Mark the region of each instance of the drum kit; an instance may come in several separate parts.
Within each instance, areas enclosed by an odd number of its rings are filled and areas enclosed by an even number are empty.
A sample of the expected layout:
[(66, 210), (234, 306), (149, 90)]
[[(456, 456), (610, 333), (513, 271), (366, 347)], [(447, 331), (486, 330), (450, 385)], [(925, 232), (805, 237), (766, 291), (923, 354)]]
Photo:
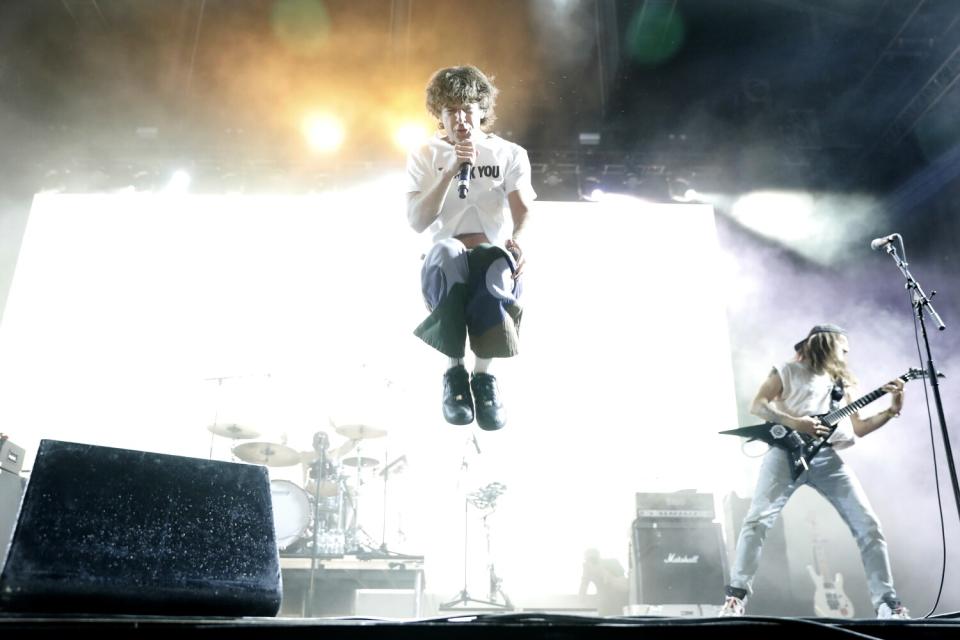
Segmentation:
[[(381, 464), (380, 459), (364, 454), (365, 442), (387, 436), (386, 429), (360, 424), (331, 425), (336, 434), (345, 438), (342, 444), (331, 447), (328, 434), (322, 431), (314, 434), (312, 451), (300, 451), (283, 443), (261, 441), (237, 442), (259, 438), (261, 434), (255, 429), (237, 424), (212, 424), (207, 427), (212, 434), (234, 440), (231, 451), (236, 460), (274, 468), (300, 465), (303, 473), (301, 485), (286, 479), (271, 479), (271, 492), (278, 550), (291, 555), (338, 556), (361, 551), (374, 551), (371, 537), (359, 526), (358, 515), (366, 472), (376, 470)], [(385, 483), (390, 474), (382, 473)], [(378, 547), (385, 552), (385, 543)]]

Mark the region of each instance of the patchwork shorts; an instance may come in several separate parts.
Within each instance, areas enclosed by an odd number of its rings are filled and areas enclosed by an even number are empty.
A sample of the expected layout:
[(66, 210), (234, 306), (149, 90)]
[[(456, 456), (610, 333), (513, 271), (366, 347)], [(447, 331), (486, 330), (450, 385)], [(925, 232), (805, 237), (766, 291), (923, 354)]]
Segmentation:
[(521, 278), (513, 279), (516, 263), (512, 255), (503, 248), (489, 244), (482, 244), (468, 250), (458, 239), (447, 239), (436, 243), (425, 257), (421, 273), (422, 291), (430, 315), (415, 329), (414, 334), (428, 344), (449, 357), (460, 358), (464, 356), (466, 339), (469, 335), (471, 349), (479, 358), (499, 358), (510, 357), (518, 353), (519, 328), (522, 311), (519, 301), (521, 290)]

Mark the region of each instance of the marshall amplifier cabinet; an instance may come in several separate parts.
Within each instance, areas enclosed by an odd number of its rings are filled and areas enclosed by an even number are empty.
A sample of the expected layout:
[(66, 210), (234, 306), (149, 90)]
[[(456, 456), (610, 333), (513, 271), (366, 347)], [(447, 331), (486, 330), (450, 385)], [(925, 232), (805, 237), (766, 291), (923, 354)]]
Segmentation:
[(702, 520), (708, 522), (713, 522), (715, 515), (713, 494), (688, 491), (679, 491), (670, 493), (636, 493), (636, 514), (638, 519), (645, 520)]
[(6, 435), (0, 433), (0, 470), (8, 472), (12, 474), (19, 475), (22, 467), (24, 454), (24, 449), (10, 441)]
[(633, 604), (663, 605), (716, 603), (722, 600), (726, 581), (726, 564), (720, 524), (698, 519), (679, 519), (659, 521), (639, 518), (634, 522), (631, 549), (631, 572)]

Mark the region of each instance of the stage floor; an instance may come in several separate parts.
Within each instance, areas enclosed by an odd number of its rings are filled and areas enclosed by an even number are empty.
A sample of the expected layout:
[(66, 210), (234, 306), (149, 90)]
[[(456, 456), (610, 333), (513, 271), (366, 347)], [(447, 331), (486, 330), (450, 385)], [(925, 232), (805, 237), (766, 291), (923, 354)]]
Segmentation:
[(645, 638), (692, 638), (725, 637), (769, 639), (777, 634), (817, 636), (840, 635), (863, 638), (933, 638), (960, 637), (960, 620), (947, 618), (937, 618), (902, 621), (855, 620), (845, 621), (811, 618), (768, 618), (762, 617), (724, 618), (608, 617), (523, 613), (469, 614), (465, 615), (403, 622), (355, 618), (185, 618), (126, 616), (40, 616), (0, 614), (0, 631), (4, 636), (17, 638), (60, 637), (71, 632), (97, 638), (176, 637), (285, 638), (416, 638), (420, 639), (459, 638), (549, 638), (553, 640), (579, 638), (634, 638), (642, 633)]

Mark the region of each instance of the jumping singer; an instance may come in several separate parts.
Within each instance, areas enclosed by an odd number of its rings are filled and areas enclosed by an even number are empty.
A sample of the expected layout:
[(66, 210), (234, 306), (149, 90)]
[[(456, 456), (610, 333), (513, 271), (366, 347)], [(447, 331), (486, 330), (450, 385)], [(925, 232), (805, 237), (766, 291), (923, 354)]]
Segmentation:
[[(526, 222), (531, 203), (535, 199), (528, 156), (523, 148), (492, 133), (498, 89), (482, 71), (472, 65), (439, 69), (426, 86), (426, 107), (438, 123), (438, 133), (408, 157), (407, 215), (409, 224), (418, 234), (429, 230), (433, 245), (425, 257), (421, 273), (422, 292), (430, 315), (415, 329), (415, 335), (447, 357), (443, 383), (442, 411), (446, 421), (457, 426), (476, 422), (484, 430), (498, 430), (508, 421), (495, 376), (490, 373), (492, 359), (512, 357), (518, 353), (519, 341), (521, 277), (525, 259), (518, 240)], [(471, 376), (465, 366), (465, 344), (468, 337), (475, 359)]]

